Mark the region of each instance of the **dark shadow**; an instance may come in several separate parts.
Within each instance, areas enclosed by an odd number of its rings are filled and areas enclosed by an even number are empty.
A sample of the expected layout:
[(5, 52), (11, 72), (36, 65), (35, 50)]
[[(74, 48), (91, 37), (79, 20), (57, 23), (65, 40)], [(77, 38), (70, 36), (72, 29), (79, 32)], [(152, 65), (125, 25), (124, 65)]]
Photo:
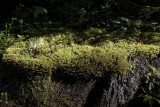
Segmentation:
[(107, 78), (101, 78), (95, 83), (94, 87), (90, 92), (88, 96), (85, 105), (84, 103), (84, 107), (96, 107), (100, 102), (102, 98), (104, 93), (104, 88), (105, 90), (108, 85), (107, 83), (109, 83)]

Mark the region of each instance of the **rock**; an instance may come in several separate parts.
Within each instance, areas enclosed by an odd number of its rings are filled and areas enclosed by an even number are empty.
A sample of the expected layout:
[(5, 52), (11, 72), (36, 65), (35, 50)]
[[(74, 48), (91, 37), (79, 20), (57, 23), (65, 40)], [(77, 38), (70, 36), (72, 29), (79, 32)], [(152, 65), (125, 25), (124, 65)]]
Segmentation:
[[(126, 105), (134, 96), (138, 89), (141, 81), (140, 81), (143, 76), (145, 72), (146, 62), (147, 61), (145, 56), (140, 56), (135, 59), (133, 69), (132, 68), (133, 72), (132, 71), (128, 71), (126, 75), (112, 76), (105, 77), (92, 80), (83, 80), (70, 76), (63, 77), (57, 78), (60, 76), (42, 75), (44, 76), (38, 75), (32, 76), (32, 78), (28, 78), (27, 80), (20, 78), (22, 80), (14, 80), (17, 82), (11, 83), (8, 85), (12, 86), (12, 91), (9, 86), (2, 89), (5, 90), (9, 93), (12, 93), (17, 91), (19, 93), (16, 93), (12, 94), (17, 96), (15, 97), (20, 99), (16, 99), (11, 95), (10, 101), (11, 100), (18, 100), (18, 104), (21, 104), (22, 106), (35, 107), (43, 106), (43, 107), (47, 106), (48, 107), (57, 107), (61, 106), (66, 107), (99, 107), (118, 107)], [(14, 86), (12, 85), (16, 83), (21, 85), (16, 85)], [(23, 74), (19, 74), (17, 75), (21, 75)], [(11, 78), (15, 78), (17, 77), (13, 77)]]
[[(3, 61), (0, 68), (0, 85), (1, 87), (0, 92), (4, 92), (4, 91), (8, 93), (8, 104), (13, 104), (9, 102), (14, 102), (14, 105), (20, 106), (31, 107), (116, 107), (127, 106), (131, 99), (133, 99), (141, 83), (141, 79), (145, 74), (147, 62), (151, 62), (152, 66), (159, 67), (160, 62), (156, 57), (159, 53), (159, 47), (150, 45), (140, 45), (130, 44), (123, 42), (113, 43), (112, 48), (106, 48), (99, 46), (84, 45), (74, 44), (72, 41), (73, 37), (68, 38), (68, 36), (61, 35), (53, 37), (49, 37), (35, 38), (39, 41), (43, 40), (43, 44), (37, 44), (35, 48), (30, 52), (30, 44), (36, 39), (32, 38), (26, 41), (17, 42), (8, 48), (3, 56)], [(154, 59), (151, 61), (148, 60), (151, 55)], [(73, 45), (66, 45), (71, 44)]]

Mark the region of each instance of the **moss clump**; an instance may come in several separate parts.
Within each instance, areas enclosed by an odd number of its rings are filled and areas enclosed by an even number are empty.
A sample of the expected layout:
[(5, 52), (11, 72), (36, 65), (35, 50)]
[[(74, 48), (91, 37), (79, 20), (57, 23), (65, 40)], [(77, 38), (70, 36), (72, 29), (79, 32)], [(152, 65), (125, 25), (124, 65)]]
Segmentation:
[(144, 77), (145, 82), (147, 83), (152, 82), (158, 85), (159, 87), (160, 85), (160, 81), (159, 83), (160, 79), (160, 69), (157, 69), (149, 64), (147, 64), (146, 75)]
[(10, 63), (11, 62), (18, 66), (19, 66), (27, 70), (29, 69), (30, 73), (46, 73), (44, 72), (50, 73), (54, 72), (55, 73), (68, 74), (66, 75), (78, 76), (88, 78), (96, 77), (100, 77), (104, 76), (107, 72), (112, 71), (114, 71), (114, 73), (119, 73), (123, 74), (128, 70), (130, 70), (132, 66), (132, 62), (131, 59), (139, 55), (145, 55), (148, 57), (156, 57), (159, 53), (160, 48), (158, 46), (150, 45), (137, 45), (133, 42), (127, 42), (123, 40), (114, 43), (110, 41), (104, 41), (99, 43), (95, 46), (87, 45), (79, 45), (75, 43), (75, 35), (73, 34), (65, 34), (58, 34), (52, 36), (46, 37), (32, 38), (26, 41), (21, 42), (17, 42), (15, 43), (7, 49), (5, 55), (4, 53), (3, 58), (4, 62)]

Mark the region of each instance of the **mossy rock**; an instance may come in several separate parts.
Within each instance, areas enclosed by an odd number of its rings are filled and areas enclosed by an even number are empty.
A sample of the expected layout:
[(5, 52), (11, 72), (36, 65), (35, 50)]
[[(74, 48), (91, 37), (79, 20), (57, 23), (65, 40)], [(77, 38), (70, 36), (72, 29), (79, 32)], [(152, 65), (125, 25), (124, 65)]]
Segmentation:
[(133, 42), (129, 42), (122, 40), (120, 40), (115, 43), (112, 42), (108, 40), (101, 42), (100, 42), (95, 46), (85, 44), (83, 45), (78, 44), (74, 41), (76, 36), (75, 34), (62, 34), (61, 32), (61, 34), (45, 36), (43, 37), (31, 38), (25, 41), (17, 42), (16, 42), (6, 50), (5, 54), (3, 56), (3, 61), (7, 63), (13, 63), (13, 64), (22, 68), (26, 71), (29, 71), (29, 73), (36, 73), (40, 74), (47, 73), (52, 74), (52, 73), (56, 74), (57, 73), (63, 75), (67, 74), (68, 75), (85, 78), (89, 78), (102, 77), (106, 75), (108, 73), (116, 73), (125, 74), (127, 70), (131, 70), (132, 66), (132, 61), (135, 57), (140, 55), (144, 55), (148, 57), (155, 57), (159, 54), (160, 50), (159, 46), (149, 45), (145, 45), (137, 44)]
[[(134, 38), (125, 39), (122, 36), (121, 40), (113, 39), (118, 37), (116, 35), (106, 34), (105, 30), (93, 29), (93, 28), (82, 32), (83, 38), (79, 37), (78, 32), (66, 31), (58, 33), (58, 31), (52, 34), (39, 37), (33, 37), (29, 39), (24, 41), (16, 42), (9, 47), (3, 55), (3, 63), (2, 70), (0, 67), (0, 81), (5, 80), (4, 84), (9, 84), (11, 91), (6, 88), (9, 93), (14, 91), (12, 89), (18, 90), (18, 94), (12, 95), (13, 99), (9, 98), (15, 103), (19, 105), (26, 106), (41, 106), (39, 105), (48, 106), (59, 106), (72, 107), (76, 106), (80, 107), (85, 104), (88, 97), (91, 91), (99, 92), (100, 84), (102, 92), (104, 87), (107, 91), (111, 77), (115, 75), (130, 73), (133, 69), (137, 71), (135, 60), (137, 57), (142, 55), (141, 59), (137, 60), (140, 67), (141, 66), (140, 62), (144, 57), (151, 58), (157, 57), (160, 52), (160, 48), (154, 44), (148, 43), (145, 40), (143, 45), (137, 44)], [(95, 82), (105, 78), (106, 80), (98, 82), (97, 91), (94, 90)], [(17, 81), (18, 85), (9, 82), (15, 79), (18, 78), (14, 81)], [(146, 66), (144, 61), (144, 66), (137, 68), (140, 70)], [(93, 46), (92, 43), (96, 43)], [(18, 102), (15, 101), (18, 99)], [(115, 40), (114, 42), (111, 40)]]

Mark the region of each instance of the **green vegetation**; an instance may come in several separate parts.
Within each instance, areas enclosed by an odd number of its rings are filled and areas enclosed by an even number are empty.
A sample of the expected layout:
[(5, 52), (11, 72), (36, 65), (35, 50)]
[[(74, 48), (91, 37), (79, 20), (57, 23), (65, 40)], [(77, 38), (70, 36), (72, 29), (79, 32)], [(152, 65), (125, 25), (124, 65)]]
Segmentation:
[[(28, 92), (28, 93), (21, 96), (26, 97), (32, 95), (40, 102), (48, 104), (47, 99), (44, 98), (47, 93), (40, 92), (38, 88), (42, 89), (45, 87), (40, 87), (40, 85), (45, 83), (39, 80), (40, 79), (34, 80), (36, 75), (43, 80), (41, 76), (55, 75), (64, 77), (69, 76), (80, 79), (78, 78), (92, 79), (104, 77), (110, 75), (125, 75), (127, 71), (131, 70), (134, 65), (133, 63), (136, 57), (140, 55), (145, 55), (148, 59), (159, 57), (160, 51), (160, 0), (77, 0), (47, 0), (43, 1), (39, 0), (30, 0), (26, 1), (20, 0), (7, 0), (5, 1), (1, 1), (0, 6), (0, 75), (0, 85), (2, 83), (7, 84), (10, 78), (17, 74), (24, 74), (22, 77), (30, 78), (32, 82), (37, 82), (38, 85), (30, 83), (31, 87), (26, 87)], [(160, 86), (159, 82), (160, 78), (159, 69), (157, 69), (148, 64), (146, 70), (146, 74), (144, 77), (145, 82), (151, 81), (150, 86)], [(59, 94), (59, 98), (52, 98), (56, 101), (61, 101), (61, 105), (65, 106), (74, 105), (74, 102), (69, 102), (67, 94), (63, 100), (61, 92)], [(150, 102), (151, 106), (153, 98), (146, 96), (145, 100)], [(53, 93), (58, 93), (58, 87), (54, 84), (55, 88)], [(3, 69), (9, 65), (12, 67), (9, 70)], [(10, 102), (11, 105), (17, 102)], [(37, 97), (36, 93), (40, 93)], [(148, 95), (145, 90), (145, 95)], [(42, 99), (38, 96), (43, 96)], [(21, 102), (26, 102), (21, 99)], [(31, 90), (33, 93), (29, 93)], [(156, 92), (160, 94), (160, 91)], [(144, 87), (149, 87), (144, 85)], [(29, 89), (34, 87), (34, 89)], [(77, 103), (78, 99), (76, 99)]]
[(0, 104), (3, 103), (7, 103), (8, 97), (7, 99), (8, 96), (6, 92), (2, 93), (0, 93)]
[[(68, 34), (63, 33), (59, 34), (53, 34), (53, 36), (49, 35), (42, 37), (34, 37), (29, 39), (25, 41), (15, 42), (12, 46), (8, 47), (4, 55), (3, 54), (3, 59), (6, 63), (12, 62), (16, 65), (20, 66), (25, 69), (29, 69), (31, 73), (34, 72), (42, 73), (49, 72), (49, 73), (54, 72), (59, 72), (70, 75), (75, 76), (81, 76), (87, 78), (99, 77), (103, 77), (107, 72), (111, 72), (123, 74), (128, 70), (131, 70), (132, 65), (131, 62), (136, 56), (141, 55), (145, 55), (149, 58), (150, 57), (155, 57), (160, 53), (159, 48), (160, 50), (159, 46), (143, 44), (145, 45), (137, 44), (132, 38), (130, 41), (124, 40), (119, 40), (115, 43), (108, 40), (106, 41), (101, 42), (97, 42), (94, 46), (87, 44), (89, 42), (93, 42), (91, 40), (82, 42), (81, 45), (76, 43), (74, 40), (76, 40), (76, 35), (74, 35), (78, 32), (67, 32)], [(109, 38), (108, 34), (104, 34), (100, 33), (100, 34)], [(97, 28), (94, 32), (96, 35), (96, 33)], [(93, 41), (95, 38), (91, 37)], [(87, 36), (87, 32), (86, 31), (86, 35), (85, 38)]]
[(157, 94), (156, 90), (157, 92), (156, 88), (152, 82), (149, 82), (149, 85), (147, 90), (145, 87), (142, 87), (144, 94), (141, 94), (137, 97), (142, 97), (145, 99), (142, 101), (147, 102), (149, 102), (150, 106), (151, 107), (152, 107), (155, 102), (158, 102), (160, 105), (160, 94)]

